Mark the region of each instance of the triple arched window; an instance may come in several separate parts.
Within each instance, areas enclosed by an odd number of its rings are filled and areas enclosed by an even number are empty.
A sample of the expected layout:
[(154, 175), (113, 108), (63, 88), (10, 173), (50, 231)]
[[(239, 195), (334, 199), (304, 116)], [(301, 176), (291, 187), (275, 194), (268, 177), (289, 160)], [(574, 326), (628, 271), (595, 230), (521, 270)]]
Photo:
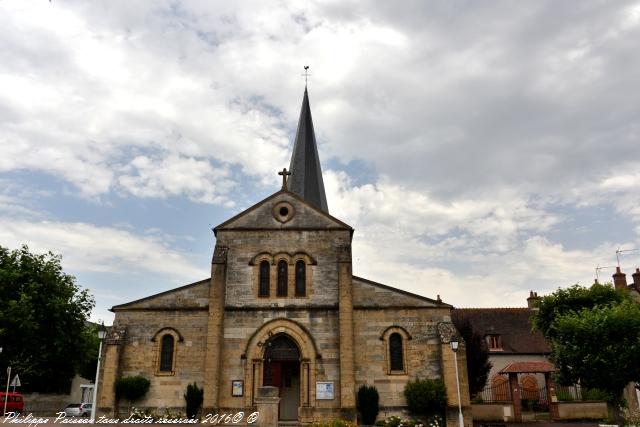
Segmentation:
[[(249, 264), (254, 266), (254, 287), (257, 296), (262, 298), (271, 297), (283, 298), (292, 296), (297, 297), (305, 297), (309, 295), (311, 278), (311, 272), (310, 265), (315, 265), (315, 261), (310, 256), (302, 252), (291, 255), (282, 252), (274, 256), (267, 253), (262, 253), (254, 257)], [(276, 286), (271, 286), (273, 282)]]

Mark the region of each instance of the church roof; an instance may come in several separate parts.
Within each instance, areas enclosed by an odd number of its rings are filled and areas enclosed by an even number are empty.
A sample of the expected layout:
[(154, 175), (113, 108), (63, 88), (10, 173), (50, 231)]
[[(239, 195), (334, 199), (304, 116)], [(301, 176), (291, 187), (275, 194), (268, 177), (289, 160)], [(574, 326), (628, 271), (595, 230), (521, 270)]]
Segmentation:
[(291, 159), (290, 168), (291, 176), (289, 180), (289, 187), (290, 191), (298, 195), (311, 204), (328, 214), (328, 209), (318, 152), (316, 142), (307, 89), (305, 86), (303, 99), (297, 131), (295, 142)]
[[(284, 224), (277, 223), (277, 229), (300, 230), (320, 229), (325, 230), (335, 229), (348, 230), (353, 234), (354, 231), (352, 227), (340, 220), (332, 216), (326, 211), (322, 210), (299, 195), (283, 188), (270, 196), (260, 201), (217, 226), (213, 229), (215, 236), (219, 230), (229, 229), (244, 230), (260, 230), (273, 229), (273, 226), (269, 226), (263, 221), (267, 218), (274, 221), (271, 215), (259, 215), (251, 220), (251, 216), (265, 207), (271, 201), (275, 199), (284, 199), (288, 198), (296, 201), (307, 208), (308, 213), (314, 213), (315, 218), (310, 217), (313, 215), (297, 215), (297, 217), (306, 217), (306, 222), (311, 222), (308, 224), (301, 224), (302, 218), (295, 219)], [(267, 211), (271, 212), (271, 207), (267, 207)], [(243, 217), (246, 221), (242, 221)]]
[[(165, 302), (169, 302), (172, 304), (176, 304), (175, 295), (180, 292), (189, 290), (190, 288), (194, 288), (198, 286), (209, 285), (211, 278), (209, 277), (192, 283), (158, 293), (132, 301), (114, 306), (108, 310), (112, 312), (125, 310), (133, 308), (134, 309), (149, 309), (158, 308), (158, 306), (140, 306), (141, 303), (154, 302), (158, 302), (158, 299), (162, 297), (168, 297)], [(206, 308), (205, 306), (196, 308)], [(167, 308), (166, 306), (161, 308)], [(185, 307), (179, 307), (183, 309)], [(192, 309), (197, 307), (191, 307)]]

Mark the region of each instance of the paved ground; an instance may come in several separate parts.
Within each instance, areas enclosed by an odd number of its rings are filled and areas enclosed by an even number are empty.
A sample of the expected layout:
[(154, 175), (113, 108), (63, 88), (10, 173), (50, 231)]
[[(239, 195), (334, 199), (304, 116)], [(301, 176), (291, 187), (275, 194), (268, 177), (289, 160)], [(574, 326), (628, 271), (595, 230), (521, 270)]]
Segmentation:
[(512, 423), (501, 423), (479, 422), (474, 422), (474, 427), (484, 427), (482, 426), (495, 427), (501, 426), (508, 427), (597, 427), (601, 424), (593, 421), (575, 422), (562, 422), (540, 421), (536, 421), (534, 422)]

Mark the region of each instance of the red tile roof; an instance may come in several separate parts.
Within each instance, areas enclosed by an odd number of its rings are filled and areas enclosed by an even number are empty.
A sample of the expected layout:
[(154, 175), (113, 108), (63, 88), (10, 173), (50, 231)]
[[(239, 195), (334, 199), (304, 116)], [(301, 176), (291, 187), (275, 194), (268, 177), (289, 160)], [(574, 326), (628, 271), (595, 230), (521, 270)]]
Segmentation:
[(555, 371), (554, 365), (548, 362), (544, 361), (534, 361), (532, 362), (513, 362), (508, 365), (498, 372), (501, 374), (510, 373), (546, 373)]

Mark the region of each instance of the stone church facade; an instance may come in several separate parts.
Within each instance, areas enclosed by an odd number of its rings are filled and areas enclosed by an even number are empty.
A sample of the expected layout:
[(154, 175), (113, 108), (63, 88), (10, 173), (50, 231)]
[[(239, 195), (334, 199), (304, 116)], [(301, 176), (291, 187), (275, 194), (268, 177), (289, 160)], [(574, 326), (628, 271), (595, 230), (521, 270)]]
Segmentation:
[[(204, 389), (204, 413), (254, 411), (259, 387), (278, 386), (280, 398), (279, 419), (306, 422), (334, 417), (355, 418), (357, 388), (364, 384), (375, 385), (380, 395), (381, 416), (401, 411), (406, 405), (403, 393), (407, 381), (417, 378), (443, 378), (449, 399), (449, 424), (457, 425), (458, 399), (454, 359), (448, 340), (456, 332), (451, 322), (451, 305), (352, 275), (351, 243), (355, 229), (329, 214), (326, 200), (306, 88), (289, 172), (282, 170), (283, 188), (213, 229), (216, 240), (210, 278), (112, 308), (116, 318), (103, 347), (97, 412), (111, 414), (116, 410), (114, 383), (120, 376), (141, 375), (152, 381), (148, 394), (135, 406), (155, 408), (183, 408), (186, 385), (195, 382)], [(465, 414), (470, 414), (464, 348), (457, 352), (462, 404)], [(470, 425), (470, 417), (465, 416), (465, 424)]]

